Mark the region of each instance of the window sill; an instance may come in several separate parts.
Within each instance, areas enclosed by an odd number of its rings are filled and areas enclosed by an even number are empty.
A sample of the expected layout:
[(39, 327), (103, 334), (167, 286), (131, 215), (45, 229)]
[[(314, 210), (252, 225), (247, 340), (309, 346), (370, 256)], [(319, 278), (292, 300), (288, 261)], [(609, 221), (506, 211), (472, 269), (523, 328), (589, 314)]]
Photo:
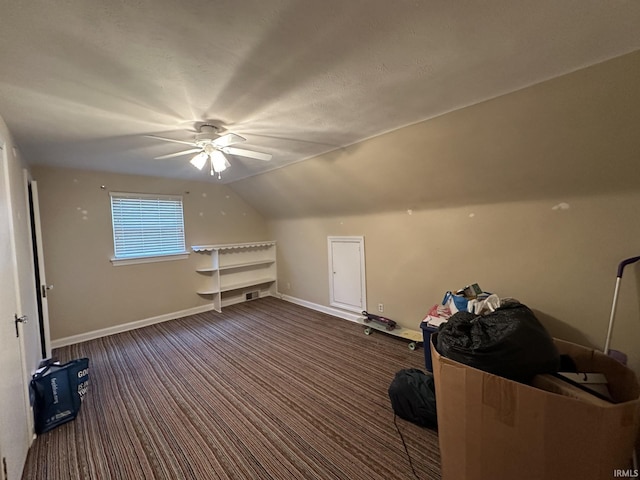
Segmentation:
[(137, 264), (150, 263), (178, 260), (187, 259), (190, 253), (186, 251), (182, 253), (163, 255), (142, 257), (120, 258), (111, 258), (110, 260), (113, 266), (120, 266)]

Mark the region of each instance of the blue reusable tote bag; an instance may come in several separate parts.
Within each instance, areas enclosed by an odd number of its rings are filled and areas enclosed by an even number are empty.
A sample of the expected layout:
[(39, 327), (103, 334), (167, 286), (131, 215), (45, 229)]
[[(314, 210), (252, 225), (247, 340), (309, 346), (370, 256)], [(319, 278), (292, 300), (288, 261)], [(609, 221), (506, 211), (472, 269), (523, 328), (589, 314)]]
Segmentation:
[(34, 399), (34, 416), (35, 430), (37, 434), (44, 433), (71, 420), (75, 419), (80, 409), (83, 398), (87, 391), (89, 372), (89, 358), (75, 359), (63, 365), (50, 364), (33, 376), (30, 383)]

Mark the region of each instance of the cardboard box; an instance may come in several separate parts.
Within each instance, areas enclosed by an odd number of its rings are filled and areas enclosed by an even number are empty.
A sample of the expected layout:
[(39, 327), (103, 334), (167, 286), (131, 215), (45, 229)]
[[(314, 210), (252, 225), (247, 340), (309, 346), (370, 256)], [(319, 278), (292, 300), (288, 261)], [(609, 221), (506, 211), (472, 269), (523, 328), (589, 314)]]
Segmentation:
[[(603, 407), (606, 407), (612, 402), (606, 398), (609, 396), (607, 387), (605, 385), (603, 391), (593, 390), (596, 394), (572, 384), (567, 381), (552, 375), (546, 374), (544, 375), (536, 375), (529, 384), (532, 386), (550, 392), (578, 399)], [(604, 394), (606, 390), (606, 397)]]
[(632, 450), (637, 437), (640, 417), (640, 387), (636, 375), (627, 367), (597, 351), (561, 340), (554, 340), (560, 352), (572, 356), (579, 370), (606, 374), (609, 384), (609, 391), (617, 403), (595, 402), (551, 392), (516, 382), (472, 368), (439, 355), (434, 346), (438, 334), (432, 334), (431, 350), (436, 393), (442, 475), (442, 480), (598, 480), (616, 478), (614, 472), (629, 469)]

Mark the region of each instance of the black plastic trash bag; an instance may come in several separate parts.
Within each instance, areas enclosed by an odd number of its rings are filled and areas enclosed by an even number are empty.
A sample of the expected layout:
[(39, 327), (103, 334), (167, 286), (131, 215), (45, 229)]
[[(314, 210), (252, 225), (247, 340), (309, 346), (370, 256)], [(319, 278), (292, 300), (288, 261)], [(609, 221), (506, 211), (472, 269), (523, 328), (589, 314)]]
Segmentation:
[(560, 358), (551, 336), (529, 308), (519, 302), (502, 307), (491, 313), (480, 316), (467, 312), (458, 312), (439, 328), (436, 347), (440, 354), (451, 359), (484, 371), (518, 381), (527, 382), (536, 374), (553, 373), (558, 371)]
[(429, 373), (425, 373), (418, 369), (405, 369), (397, 372), (389, 387), (388, 392), (394, 413), (404, 419), (424, 427), (436, 427), (437, 423), (435, 388), (433, 376)]

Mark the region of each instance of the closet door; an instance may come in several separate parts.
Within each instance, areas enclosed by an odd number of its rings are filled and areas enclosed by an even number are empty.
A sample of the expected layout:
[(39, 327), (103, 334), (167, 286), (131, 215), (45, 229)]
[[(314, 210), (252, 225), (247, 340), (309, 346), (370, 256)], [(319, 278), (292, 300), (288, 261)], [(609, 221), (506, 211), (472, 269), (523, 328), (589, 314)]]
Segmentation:
[(0, 270), (0, 349), (0, 430), (0, 479), (19, 480), (32, 438), (29, 423), (28, 400), (27, 396), (28, 374), (26, 370), (26, 359), (24, 353), (24, 336), (31, 330), (25, 328), (26, 315), (22, 312), (19, 275), (18, 271), (20, 258), (17, 253), (16, 244), (20, 237), (15, 234), (14, 212), (21, 210), (15, 199), (21, 195), (11, 193), (11, 174), (4, 142), (0, 139)]
[(364, 237), (328, 237), (329, 272), (330, 292), (330, 305), (359, 313), (366, 309), (365, 261), (364, 250)]

